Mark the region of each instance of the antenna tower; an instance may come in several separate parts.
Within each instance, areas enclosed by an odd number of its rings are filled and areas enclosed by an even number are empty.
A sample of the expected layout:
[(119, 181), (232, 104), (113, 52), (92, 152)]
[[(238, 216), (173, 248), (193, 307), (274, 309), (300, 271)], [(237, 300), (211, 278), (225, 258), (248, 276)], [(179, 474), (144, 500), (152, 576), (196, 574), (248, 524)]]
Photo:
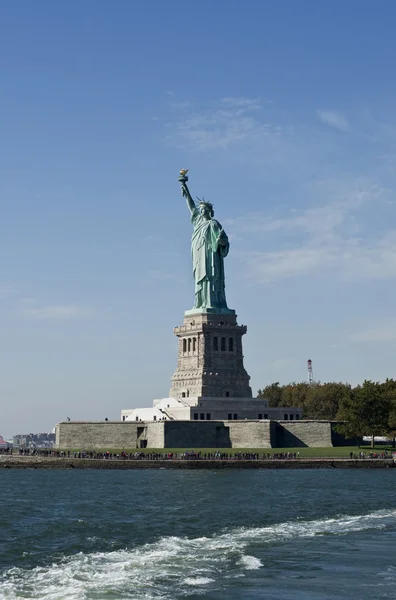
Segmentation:
[(311, 384), (314, 382), (313, 376), (312, 361), (310, 358), (307, 362), (308, 372), (308, 383)]

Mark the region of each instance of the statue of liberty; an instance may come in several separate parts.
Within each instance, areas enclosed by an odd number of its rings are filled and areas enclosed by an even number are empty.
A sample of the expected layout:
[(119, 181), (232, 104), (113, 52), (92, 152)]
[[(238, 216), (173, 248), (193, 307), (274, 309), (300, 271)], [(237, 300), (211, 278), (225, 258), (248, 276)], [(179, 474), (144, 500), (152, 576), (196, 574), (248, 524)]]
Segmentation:
[(235, 313), (227, 307), (225, 291), (224, 258), (228, 255), (229, 243), (228, 238), (220, 223), (214, 217), (213, 205), (200, 198), (198, 208), (194, 201), (187, 186), (187, 170), (181, 170), (179, 178), (182, 194), (186, 199), (191, 215), (191, 222), (193, 226), (191, 245), (193, 268), (193, 273), (195, 281), (195, 299), (193, 312), (230, 313)]

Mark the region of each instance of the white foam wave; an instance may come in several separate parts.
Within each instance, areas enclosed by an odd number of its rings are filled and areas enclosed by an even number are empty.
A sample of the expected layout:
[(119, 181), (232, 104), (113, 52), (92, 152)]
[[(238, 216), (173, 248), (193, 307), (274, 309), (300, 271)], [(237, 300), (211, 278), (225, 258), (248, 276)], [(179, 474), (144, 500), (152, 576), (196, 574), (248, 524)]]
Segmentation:
[(263, 527), (234, 529), (211, 536), (192, 539), (176, 537), (167, 537), (134, 549), (86, 554), (82, 553), (66, 558), (49, 566), (30, 569), (13, 568), (0, 574), (0, 599), (13, 600), (17, 598), (48, 600), (79, 600), (99, 597), (108, 594), (114, 597), (153, 600), (169, 600), (181, 595), (194, 594), (193, 588), (202, 585), (209, 589), (211, 583), (230, 574), (241, 576), (245, 572), (261, 568), (263, 563), (254, 555), (254, 548), (286, 542), (290, 539), (323, 535), (341, 535), (371, 529), (381, 529), (396, 523), (396, 509), (357, 516), (344, 516), (323, 520), (286, 522)]
[(215, 581), (214, 579), (206, 577), (197, 577), (195, 578), (189, 577), (183, 580), (186, 585), (197, 586), (205, 585), (207, 584)]
[(379, 573), (379, 577), (380, 575), (384, 580), (393, 584), (396, 582), (396, 567), (394, 566), (389, 566), (386, 570), (386, 571)]
[(242, 555), (237, 564), (243, 567), (247, 570), (256, 570), (262, 567), (263, 565), (261, 561), (257, 558), (253, 556), (247, 555)]

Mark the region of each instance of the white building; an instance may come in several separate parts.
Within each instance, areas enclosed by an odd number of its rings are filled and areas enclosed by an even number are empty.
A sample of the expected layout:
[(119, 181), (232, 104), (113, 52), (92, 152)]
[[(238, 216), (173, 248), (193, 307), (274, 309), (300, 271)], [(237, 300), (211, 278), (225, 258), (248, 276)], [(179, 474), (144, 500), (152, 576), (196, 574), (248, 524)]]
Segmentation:
[(194, 420), (198, 421), (209, 420), (297, 420), (301, 419), (301, 409), (291, 407), (283, 408), (270, 408), (266, 399), (257, 398), (215, 397), (206, 398), (200, 397), (191, 397), (187, 398), (166, 398), (154, 400), (153, 407), (125, 409), (121, 411), (121, 421), (153, 421), (172, 420), (185, 421)]

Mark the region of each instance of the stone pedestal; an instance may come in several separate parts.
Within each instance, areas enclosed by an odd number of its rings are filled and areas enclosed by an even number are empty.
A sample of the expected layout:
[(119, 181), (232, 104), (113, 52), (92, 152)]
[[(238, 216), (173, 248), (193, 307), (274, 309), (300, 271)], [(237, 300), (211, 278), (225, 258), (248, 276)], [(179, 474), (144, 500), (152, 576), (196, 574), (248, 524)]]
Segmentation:
[(195, 396), (208, 398), (213, 397), (236, 397), (252, 398), (252, 393), (249, 383), (250, 378), (243, 365), (242, 337), (247, 331), (246, 326), (237, 324), (235, 312), (230, 310), (226, 313), (217, 313), (188, 311), (185, 315), (183, 325), (175, 328), (174, 332), (178, 339), (178, 361), (177, 368), (172, 378), (172, 386), (168, 396), (181, 399)]

